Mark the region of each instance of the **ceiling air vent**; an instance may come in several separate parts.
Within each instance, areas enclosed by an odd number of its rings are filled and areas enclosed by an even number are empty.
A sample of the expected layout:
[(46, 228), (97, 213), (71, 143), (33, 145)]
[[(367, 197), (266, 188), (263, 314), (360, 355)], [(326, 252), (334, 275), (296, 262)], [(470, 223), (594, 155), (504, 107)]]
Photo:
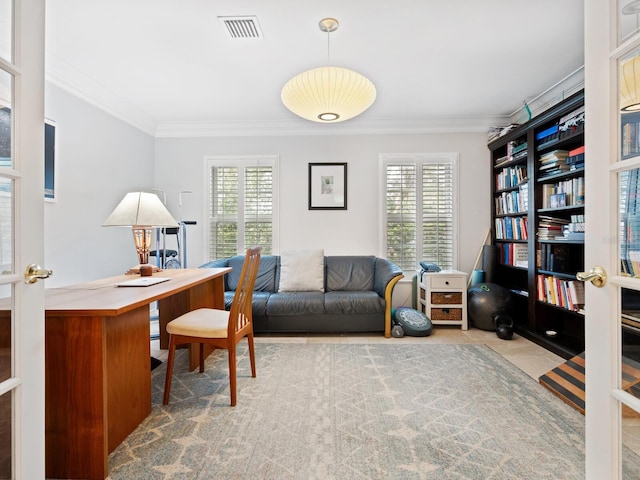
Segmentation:
[(237, 39), (238, 38), (263, 38), (263, 36), (256, 16), (222, 16), (217, 18), (224, 24), (227, 31), (231, 38)]

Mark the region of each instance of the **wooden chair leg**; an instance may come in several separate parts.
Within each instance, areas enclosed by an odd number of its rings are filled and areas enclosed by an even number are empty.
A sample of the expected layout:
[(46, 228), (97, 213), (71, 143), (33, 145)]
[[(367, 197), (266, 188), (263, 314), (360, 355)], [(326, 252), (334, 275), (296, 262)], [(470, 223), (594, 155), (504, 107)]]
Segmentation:
[(235, 345), (228, 347), (229, 367), (229, 378), (230, 386), (231, 406), (236, 406), (236, 352)]
[(163, 402), (163, 405), (168, 405), (169, 403), (170, 394), (174, 361), (176, 346), (174, 337), (170, 334), (169, 341), (169, 346), (167, 364), (165, 383)]
[(247, 336), (250, 358), (251, 369), (252, 377), (255, 378), (256, 376), (255, 349), (254, 351), (254, 339), (253, 332), (250, 332)]
[(199, 373), (203, 373), (204, 371), (204, 365), (205, 361), (204, 356), (204, 343), (200, 343), (199, 346)]

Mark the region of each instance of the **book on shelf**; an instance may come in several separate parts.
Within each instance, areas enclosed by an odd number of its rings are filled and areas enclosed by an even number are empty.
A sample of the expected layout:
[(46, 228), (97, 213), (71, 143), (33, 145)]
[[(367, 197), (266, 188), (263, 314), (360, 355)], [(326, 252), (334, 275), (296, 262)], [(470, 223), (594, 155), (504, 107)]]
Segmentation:
[(501, 190), (516, 187), (527, 181), (527, 171), (525, 166), (519, 165), (514, 167), (509, 167), (503, 168), (503, 170), (496, 175), (496, 190)]
[(559, 278), (553, 275), (537, 274), (537, 300), (551, 304), (569, 310), (579, 312), (585, 307), (584, 283), (576, 280), (567, 280)]
[(496, 239), (503, 240), (528, 240), (527, 221), (527, 217), (515, 216), (517, 217), (495, 218), (495, 231)]
[(580, 205), (584, 204), (584, 177), (581, 176), (554, 183), (543, 184), (541, 189), (542, 203), (542, 208), (556, 208), (570, 206)]
[(505, 243), (503, 244), (499, 244), (499, 259), (502, 264), (512, 266), (526, 268), (528, 267), (528, 247), (526, 243)]

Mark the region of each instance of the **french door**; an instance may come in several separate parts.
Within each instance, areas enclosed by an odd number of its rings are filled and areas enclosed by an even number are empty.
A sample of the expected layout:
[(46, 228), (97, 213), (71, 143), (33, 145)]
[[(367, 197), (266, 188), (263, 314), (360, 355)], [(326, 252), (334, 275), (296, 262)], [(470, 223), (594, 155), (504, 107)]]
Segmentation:
[(0, 0), (0, 319), (0, 478), (44, 479), (44, 292), (42, 282), (26, 284), (24, 271), (28, 264), (43, 264), (43, 226), (44, 91), (44, 0)]
[(585, 263), (600, 286), (587, 285), (586, 294), (586, 479), (637, 479), (640, 468), (640, 2), (636, 0), (585, 0), (585, 100), (586, 224)]

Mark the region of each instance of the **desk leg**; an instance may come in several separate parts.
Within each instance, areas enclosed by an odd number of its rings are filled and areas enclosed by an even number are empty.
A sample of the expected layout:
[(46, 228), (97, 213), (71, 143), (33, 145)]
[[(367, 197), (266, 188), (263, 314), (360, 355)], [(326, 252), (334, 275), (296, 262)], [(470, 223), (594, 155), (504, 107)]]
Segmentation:
[(58, 317), (46, 316), (45, 349), (45, 418), (46, 474), (47, 478), (104, 479), (108, 474), (108, 454), (134, 430), (151, 411), (150, 349), (149, 334), (149, 307), (144, 306), (116, 317), (90, 316)]
[[(193, 286), (187, 290), (158, 301), (159, 315), (160, 343), (160, 348), (164, 349), (168, 349), (168, 334), (166, 331), (166, 325), (172, 320), (187, 312), (200, 308), (215, 308), (224, 309), (224, 277), (220, 276), (211, 279), (204, 283)], [(192, 371), (199, 365), (199, 350), (195, 344), (189, 345), (189, 370)], [(205, 346), (205, 356), (209, 354), (213, 349), (210, 347)]]

